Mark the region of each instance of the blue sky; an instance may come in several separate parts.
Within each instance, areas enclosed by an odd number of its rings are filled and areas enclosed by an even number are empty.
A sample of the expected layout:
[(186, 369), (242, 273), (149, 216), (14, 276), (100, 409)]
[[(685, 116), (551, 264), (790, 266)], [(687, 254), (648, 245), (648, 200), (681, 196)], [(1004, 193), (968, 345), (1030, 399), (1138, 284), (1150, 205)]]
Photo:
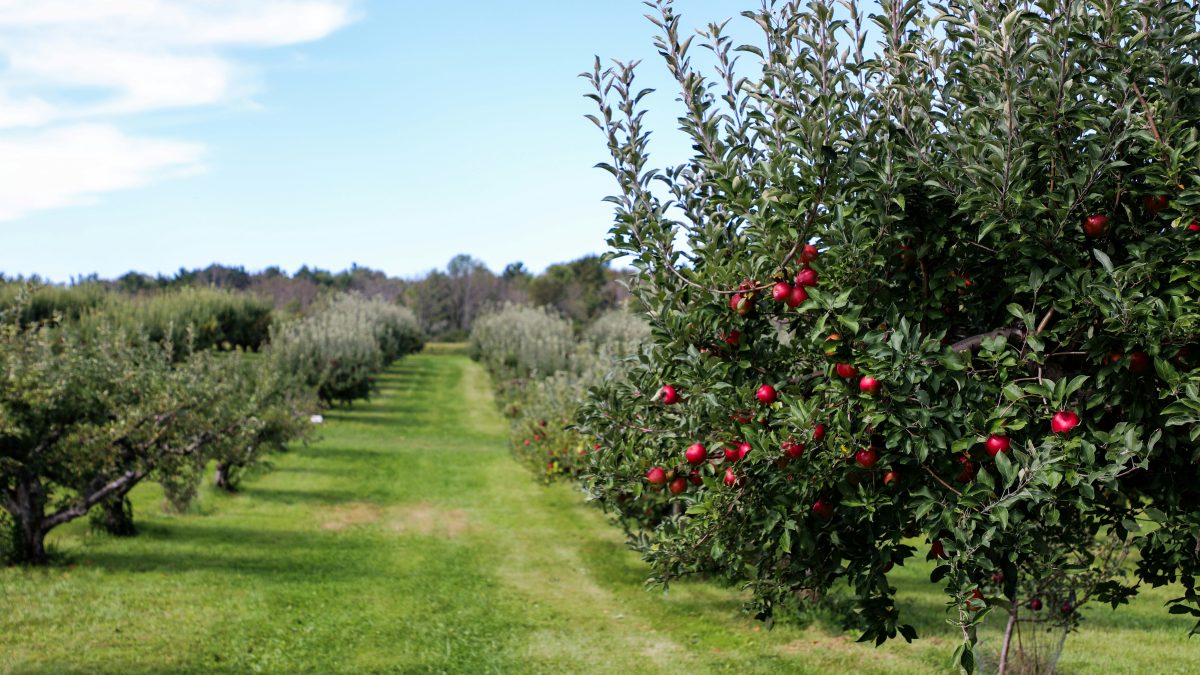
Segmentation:
[[(654, 31), (639, 0), (536, 0), (443, 3), (392, 0), (117, 0), (0, 0), (0, 271), (9, 275), (38, 273), (56, 280), (95, 272), (110, 278), (132, 269), (155, 274), (218, 263), (294, 270), (304, 263), (339, 270), (355, 262), (399, 276), (416, 276), (465, 251), (497, 270), (516, 260), (533, 269), (602, 250), (612, 211), (600, 200), (613, 190), (607, 175), (592, 166), (606, 158), (602, 136), (582, 115), (593, 111), (578, 73), (590, 67), (593, 56), (645, 59), (644, 84), (661, 88), (651, 99), (658, 159), (682, 160), (688, 146), (674, 129), (675, 95), (651, 43)], [(689, 27), (731, 16), (748, 3), (713, 0), (676, 0)]]

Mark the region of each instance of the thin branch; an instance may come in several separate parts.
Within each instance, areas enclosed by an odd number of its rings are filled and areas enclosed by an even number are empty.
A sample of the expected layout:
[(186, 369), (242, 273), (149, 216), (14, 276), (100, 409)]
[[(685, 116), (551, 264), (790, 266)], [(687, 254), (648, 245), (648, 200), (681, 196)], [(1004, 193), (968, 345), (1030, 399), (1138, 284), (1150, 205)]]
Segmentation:
[(928, 466), (922, 465), (923, 467), (934, 479), (948, 490), (961, 498), (962, 493), (945, 481), (930, 468)]
[(1131, 80), (1132, 88), (1143, 108), (1145, 117), (1153, 136), (1160, 145), (1165, 145), (1161, 136), (1154, 118), (1150, 109), (1137, 83)]
[(1053, 308), (1048, 310), (1039, 323), (1035, 331), (1034, 336), (1039, 335), (1047, 328), (1055, 313)]
[(1017, 328), (1001, 328), (986, 333), (972, 336), (958, 341), (951, 345), (951, 350), (955, 352), (963, 352), (972, 351), (980, 347), (984, 339), (1001, 336), (1010, 338), (1015, 337), (1021, 338), (1025, 336), (1025, 330)]

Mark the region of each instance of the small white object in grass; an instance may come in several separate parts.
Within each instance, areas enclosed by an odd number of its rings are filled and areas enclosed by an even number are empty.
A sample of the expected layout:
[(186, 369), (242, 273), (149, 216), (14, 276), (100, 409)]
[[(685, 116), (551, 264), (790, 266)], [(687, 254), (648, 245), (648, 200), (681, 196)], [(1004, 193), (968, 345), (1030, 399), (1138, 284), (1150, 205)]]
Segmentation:
[(313, 414), (310, 418), (311, 423), (316, 424), (323, 424), (324, 420), (323, 416), (319, 414)]

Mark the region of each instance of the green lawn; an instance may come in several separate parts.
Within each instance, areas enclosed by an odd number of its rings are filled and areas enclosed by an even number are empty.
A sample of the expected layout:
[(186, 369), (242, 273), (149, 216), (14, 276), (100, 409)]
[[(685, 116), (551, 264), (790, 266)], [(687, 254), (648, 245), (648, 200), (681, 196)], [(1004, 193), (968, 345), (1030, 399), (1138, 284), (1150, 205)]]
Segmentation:
[[(669, 596), (643, 589), (644, 566), (622, 544), (620, 533), (567, 486), (539, 487), (506, 454), (504, 422), (494, 410), (487, 378), (479, 366), (453, 350), (407, 358), (383, 377), (381, 393), (369, 403), (328, 415), (322, 441), (277, 458), (274, 470), (250, 479), (235, 497), (204, 491), (196, 513), (174, 517), (160, 513), (161, 492), (151, 485), (134, 492), (140, 536), (125, 540), (90, 534), (81, 521), (53, 534), (51, 544), (66, 560), (46, 570), (0, 569), (0, 671), (7, 672), (711, 672), (930, 672), (945, 669), (956, 638), (944, 623), (940, 595), (927, 582), (928, 568), (919, 564), (893, 572), (905, 606), (924, 638), (912, 646), (899, 642), (878, 649), (855, 644), (852, 636), (824, 626), (778, 626), (771, 632), (741, 615), (738, 595), (702, 582), (673, 586)], [(1188, 621), (1164, 613), (1165, 593), (1149, 593), (1118, 615), (1097, 606), (1086, 610), (1087, 629), (1069, 639), (1062, 672), (1195, 672), (1200, 662), (1200, 640), (1186, 640)]]

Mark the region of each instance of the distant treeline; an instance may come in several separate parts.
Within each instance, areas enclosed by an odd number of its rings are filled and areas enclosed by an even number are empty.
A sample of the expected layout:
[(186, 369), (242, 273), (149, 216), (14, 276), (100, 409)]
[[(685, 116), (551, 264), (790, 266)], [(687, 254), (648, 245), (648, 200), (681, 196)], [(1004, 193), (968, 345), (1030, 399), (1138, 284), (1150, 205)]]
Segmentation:
[[(552, 265), (539, 275), (532, 274), (519, 262), (510, 264), (500, 273), (493, 272), (480, 260), (461, 254), (450, 260), (446, 267), (413, 279), (394, 278), (380, 271), (356, 265), (337, 273), (305, 265), (291, 275), (275, 265), (253, 273), (240, 266), (212, 265), (203, 269), (181, 270), (170, 276), (130, 272), (110, 281), (93, 276), (74, 279), (75, 292), (61, 297), (44, 297), (46, 308), (75, 311), (74, 303), (103, 303), (106, 290), (132, 296), (153, 296), (162, 291), (190, 288), (210, 288), (243, 292), (256, 296), (279, 312), (294, 315), (307, 315), (314, 304), (338, 293), (353, 292), (410, 307), (431, 340), (465, 340), (476, 318), (484, 308), (509, 303), (528, 304), (545, 307), (571, 320), (578, 329), (609, 310), (621, 306), (627, 295), (623, 282), (627, 280), (629, 271), (614, 270), (598, 256), (586, 256), (570, 262)], [(92, 287), (94, 293), (80, 293), (81, 286)], [(27, 310), (38, 314), (36, 305)]]

